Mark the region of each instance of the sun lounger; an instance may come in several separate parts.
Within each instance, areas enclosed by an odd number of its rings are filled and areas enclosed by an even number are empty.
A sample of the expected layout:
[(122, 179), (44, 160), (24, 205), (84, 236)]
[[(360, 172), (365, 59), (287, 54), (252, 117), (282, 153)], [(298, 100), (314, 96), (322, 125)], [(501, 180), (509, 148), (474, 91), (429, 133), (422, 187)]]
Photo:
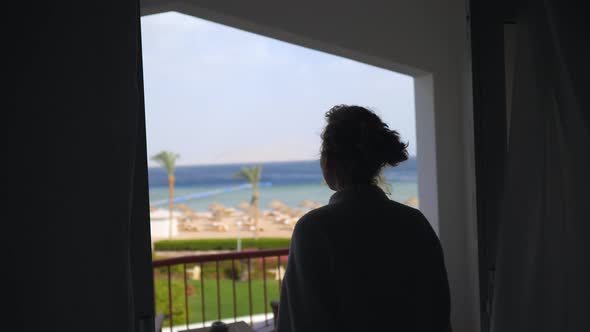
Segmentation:
[(178, 226), (181, 231), (191, 231), (195, 232), (196, 231), (200, 231), (200, 228), (194, 223), (189, 221), (185, 221), (180, 223), (179, 222)]
[(225, 232), (229, 230), (229, 226), (221, 222), (213, 222), (212, 224), (213, 228), (217, 231), (220, 231)]

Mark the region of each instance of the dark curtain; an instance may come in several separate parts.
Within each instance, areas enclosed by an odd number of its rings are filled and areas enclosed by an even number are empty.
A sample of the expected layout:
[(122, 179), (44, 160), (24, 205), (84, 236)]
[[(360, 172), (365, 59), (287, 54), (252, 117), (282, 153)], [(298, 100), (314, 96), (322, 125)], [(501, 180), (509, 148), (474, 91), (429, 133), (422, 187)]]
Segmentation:
[(6, 169), (3, 185), (5, 195), (2, 240), (4, 259), (2, 273), (6, 279), (2, 298), (5, 308), (1, 330), (20, 331), (114, 331), (153, 330), (153, 293), (151, 279), (144, 120), (138, 3), (134, 1), (107, 1), (40, 1), (16, 2), (4, 11), (3, 52), (6, 57), (3, 75), (7, 94), (3, 101), (3, 163)]
[(532, 2), (520, 8), (516, 21), (517, 33), (516, 54), (507, 164), (505, 170), (506, 178), (500, 212), (502, 221), (499, 227), (491, 327), (493, 331), (562, 331), (590, 331), (590, 203), (587, 191), (590, 184), (590, 124), (588, 96), (589, 80), (588, 25), (582, 9), (573, 2), (552, 0)]

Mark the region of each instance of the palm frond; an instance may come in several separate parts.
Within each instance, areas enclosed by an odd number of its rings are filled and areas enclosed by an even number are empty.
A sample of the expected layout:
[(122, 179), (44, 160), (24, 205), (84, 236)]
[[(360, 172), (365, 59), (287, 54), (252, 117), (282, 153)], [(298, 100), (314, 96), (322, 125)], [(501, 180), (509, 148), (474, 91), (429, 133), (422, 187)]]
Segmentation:
[(151, 160), (155, 161), (163, 167), (166, 171), (168, 175), (173, 175), (175, 170), (175, 168), (176, 160), (180, 158), (180, 155), (177, 154), (170, 151), (162, 151), (157, 154), (151, 157)]
[(262, 168), (261, 164), (256, 166), (250, 167), (245, 167), (235, 174), (234, 177), (237, 178), (243, 179), (247, 181), (255, 188), (257, 188), (261, 178)]

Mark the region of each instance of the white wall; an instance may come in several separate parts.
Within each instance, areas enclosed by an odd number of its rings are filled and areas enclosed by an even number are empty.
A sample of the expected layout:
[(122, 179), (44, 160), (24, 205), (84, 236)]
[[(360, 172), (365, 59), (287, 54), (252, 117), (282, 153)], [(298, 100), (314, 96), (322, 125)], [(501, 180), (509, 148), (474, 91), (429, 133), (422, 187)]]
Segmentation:
[(477, 239), (475, 211), (474, 158), (470, 72), (465, 5), (464, 0), (385, 0), (381, 1), (369, 0), (360, 1), (340, 0), (301, 0), (289, 2), (270, 0), (210, 0), (190, 1), (143, 0), (141, 13), (146, 14), (174, 10), (268, 36), (350, 58), (410, 75), (415, 77), (416, 112), (420, 202), (420, 208), (438, 230), (445, 253), (451, 288), (454, 331), (479, 331), (479, 306), (477, 268)]
[[(159, 208), (154, 211), (150, 211), (150, 233), (152, 241), (163, 239), (168, 239), (170, 235), (170, 215), (168, 209)], [(172, 218), (172, 223), (171, 236), (174, 237), (178, 235), (178, 219), (181, 215), (181, 213), (177, 211), (173, 211)]]
[[(169, 238), (169, 219), (165, 219), (161, 220), (150, 220), (150, 229), (152, 241), (159, 239), (165, 239)], [(178, 236), (178, 223), (176, 218), (173, 218), (172, 227), (172, 237)]]

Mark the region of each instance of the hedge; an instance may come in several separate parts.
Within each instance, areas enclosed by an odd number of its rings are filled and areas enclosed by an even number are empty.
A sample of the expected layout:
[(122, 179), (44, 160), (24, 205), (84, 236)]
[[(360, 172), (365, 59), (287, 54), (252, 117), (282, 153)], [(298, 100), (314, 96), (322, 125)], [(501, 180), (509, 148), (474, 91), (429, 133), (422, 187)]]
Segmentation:
[[(186, 313), (185, 309), (184, 282), (182, 279), (171, 279), (170, 283), (171, 289), (170, 291), (172, 296), (172, 310), (173, 324), (178, 325), (185, 322)], [(169, 316), (170, 308), (169, 303), (168, 280), (163, 278), (154, 278), (155, 296), (155, 306), (156, 312), (162, 312), (166, 314), (166, 318), (164, 322), (164, 326), (170, 326)], [(187, 295), (194, 291), (194, 287), (187, 289)]]
[[(198, 239), (176, 240), (161, 240), (154, 243), (154, 249), (157, 251), (194, 251), (217, 250), (237, 250), (237, 241), (234, 237), (229, 239)], [(290, 238), (261, 238), (256, 240), (251, 238), (246, 238), (241, 240), (242, 244), (242, 248), (271, 249), (288, 248), (290, 244)]]

